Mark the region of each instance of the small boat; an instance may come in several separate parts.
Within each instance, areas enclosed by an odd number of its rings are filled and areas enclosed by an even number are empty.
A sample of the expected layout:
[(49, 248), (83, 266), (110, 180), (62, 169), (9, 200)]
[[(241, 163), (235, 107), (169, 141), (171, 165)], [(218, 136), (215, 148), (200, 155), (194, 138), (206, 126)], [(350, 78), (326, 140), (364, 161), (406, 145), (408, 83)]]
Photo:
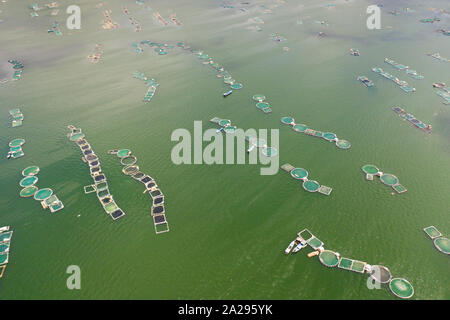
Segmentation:
[(225, 128), (223, 127), (222, 127), (218, 129), (217, 128), (216, 133), (222, 132), (221, 131)]
[(350, 54), (354, 56), (360, 56), (359, 50), (351, 48), (350, 50)]
[(226, 97), (232, 93), (232, 90), (230, 90), (228, 91), (224, 93), (223, 92), (223, 97)]
[(446, 85), (446, 84), (442, 82), (443, 83), (433, 83), (433, 87), (437, 88), (441, 88), (441, 89), (445, 87)]
[(366, 87), (371, 87), (375, 84), (373, 82), (366, 77), (364, 76), (360, 76), (356, 79), (362, 82)]
[(296, 244), (296, 240), (293, 240), (285, 250), (285, 254), (289, 254), (292, 250)]
[(294, 253), (298, 252), (299, 251), (303, 248), (307, 246), (306, 242), (304, 242), (300, 241), (300, 243), (291, 251)]

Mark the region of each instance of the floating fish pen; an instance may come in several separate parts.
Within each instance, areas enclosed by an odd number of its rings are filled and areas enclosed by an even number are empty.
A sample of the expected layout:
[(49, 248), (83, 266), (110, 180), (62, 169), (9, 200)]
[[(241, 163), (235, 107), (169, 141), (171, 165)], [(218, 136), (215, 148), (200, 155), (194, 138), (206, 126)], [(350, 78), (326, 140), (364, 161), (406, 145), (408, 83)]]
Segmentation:
[(11, 126), (14, 127), (22, 126), (24, 118), (24, 116), (20, 109), (19, 108), (15, 108), (11, 110), (9, 110), (9, 112), (11, 119)]
[(337, 265), (338, 267), (339, 268), (360, 273), (364, 273), (365, 271), (365, 267), (368, 263), (352, 259), (341, 257)]
[(414, 294), (414, 289), (413, 287), (406, 279), (402, 278), (393, 278), (389, 283), (389, 287), (392, 293), (398, 297), (403, 299), (407, 299), (412, 297)]
[(110, 29), (115, 29), (119, 27), (119, 25), (115, 22), (112, 20), (111, 15), (112, 11), (110, 10), (106, 10), (103, 14), (105, 19), (102, 22), (102, 27), (107, 30)]
[(277, 43), (279, 43), (283, 42), (287, 40), (286, 38), (276, 33), (274, 33), (270, 34), (270, 36), (271, 40)]
[(248, 153), (252, 151), (256, 148), (260, 149), (261, 154), (267, 157), (274, 157), (278, 155), (278, 152), (276, 148), (267, 145), (267, 141), (265, 139), (261, 138), (253, 137), (249, 136), (245, 136), (246, 142), (247, 140), (249, 144), (249, 148), (247, 151)]
[(8, 60), (9, 63), (12, 64), (12, 67), (14, 71), (11, 79), (4, 79), (0, 81), (0, 84), (6, 83), (10, 81), (20, 80), (21, 79), (24, 67), (24, 66), (21, 61), (15, 60)]
[(449, 255), (450, 253), (450, 240), (447, 238), (443, 237), (443, 236), (439, 230), (434, 226), (430, 226), (423, 229), (424, 231), (430, 238), (433, 242), (436, 248), (436, 249), (445, 254)]
[(366, 87), (373, 87), (374, 85), (373, 81), (368, 79), (366, 76), (358, 76), (357, 79), (359, 81)]
[[(288, 248), (284, 251), (288, 254), (295, 245), (297, 240), (300, 243), (305, 243), (311, 247), (314, 251), (308, 254), (308, 257), (318, 256), (319, 261), (325, 266), (330, 268), (337, 267), (340, 269), (351, 271), (362, 274), (367, 273), (371, 279), (381, 284), (389, 284), (389, 287), (393, 294), (400, 298), (410, 298), (414, 295), (414, 290), (411, 284), (404, 278), (393, 278), (390, 271), (387, 267), (379, 265), (370, 265), (365, 262), (343, 257), (337, 252), (330, 250), (324, 248), (324, 243), (307, 229), (304, 229), (298, 233), (298, 238), (292, 242)], [(292, 166), (286, 164), (282, 169), (289, 172)]]
[(350, 49), (350, 55), (355, 56), (360, 56), (360, 54), (359, 50), (351, 48)]
[(87, 57), (91, 63), (98, 63), (98, 62), (103, 54), (103, 46), (100, 44), (96, 44), (96, 45), (92, 54), (91, 54)]
[(264, 95), (260, 94), (256, 94), (251, 98), (255, 101), (257, 101), (256, 105), (257, 109), (262, 111), (266, 114), (270, 113), (272, 112), (271, 105), (268, 103), (263, 101), (267, 98)]
[(10, 228), (9, 226), (5, 226), (5, 227), (0, 228), (0, 278), (2, 278), (6, 269), (7, 263), (8, 265), (9, 259), (10, 243), (12, 238), (13, 232), (14, 231), (10, 231), (9, 232)]
[(328, 267), (334, 267), (338, 265), (339, 261), (339, 254), (330, 250), (323, 250), (319, 255), (319, 259), (322, 264)]
[(427, 55), (439, 61), (444, 62), (450, 62), (450, 59), (445, 58), (441, 56), (440, 55), (439, 53), (435, 53), (433, 54), (427, 53)]
[(432, 23), (440, 21), (440, 19), (436, 17), (432, 17), (434, 18), (425, 18), (418, 20), (422, 23)]
[(177, 18), (176, 13), (171, 13), (169, 17), (172, 22), (177, 26), (182, 26), (182, 25), (181, 21)]
[(210, 119), (210, 123), (211, 122), (220, 126), (221, 128), (216, 131), (217, 132), (223, 132), (227, 134), (233, 134), (237, 128), (236, 126), (232, 126), (231, 123), (231, 121), (227, 119), (221, 119), (217, 117), (213, 117), (215, 118)]
[(414, 88), (409, 86), (407, 82), (403, 80), (400, 80), (392, 75), (386, 72), (382, 69), (378, 67), (374, 67), (373, 69), (372, 67), (372, 71), (392, 81), (396, 84), (404, 91), (408, 93), (414, 92), (417, 90)]
[[(156, 234), (164, 233), (169, 231), (169, 226), (165, 215), (164, 196), (157, 184), (156, 180), (140, 171), (139, 167), (136, 165), (137, 159), (129, 149), (116, 149), (108, 151), (108, 154), (115, 155), (120, 159), (120, 163), (124, 166), (122, 169), (122, 173), (129, 176), (138, 181), (144, 184), (145, 188), (144, 193), (148, 192), (152, 200), (152, 206), (150, 212), (153, 221)], [(216, 123), (220, 123), (220, 119), (216, 118)]]
[(403, 70), (409, 75), (413, 78), (417, 80), (421, 80), (424, 79), (424, 76), (417, 73), (417, 71), (410, 69), (409, 66), (404, 65), (396, 62), (395, 61), (385, 57), (384, 62), (394, 67), (399, 70)]
[(147, 91), (144, 97), (143, 101), (146, 102), (150, 102), (150, 101), (156, 92), (156, 88), (160, 85), (154, 79), (146, 77), (143, 73), (137, 71), (133, 73), (133, 77), (140, 80), (144, 81), (147, 87)]
[(48, 33), (53, 33), (59, 36), (63, 34), (62, 33), (59, 28), (59, 22), (57, 21), (56, 20), (48, 30)]
[(167, 26), (169, 23), (158, 13), (160, 12), (155, 12), (153, 15), (158, 22), (164, 26)]
[(445, 91), (443, 90), (437, 90), (436, 93), (439, 96), (445, 101), (442, 102), (446, 105), (449, 105), (450, 103), (450, 94), (448, 90), (450, 89), (446, 88), (445, 87)]
[(24, 156), (24, 153), (22, 149), (22, 146), (25, 142), (25, 140), (21, 138), (17, 138), (9, 142), (8, 146), (10, 148), (7, 155), (7, 159), (15, 159)]
[(399, 183), (399, 179), (394, 175), (388, 173), (384, 173), (379, 170), (376, 166), (369, 164), (367, 164), (362, 167), (362, 171), (366, 174), (366, 180), (371, 181), (372, 181), (374, 176), (378, 176), (379, 177), (381, 182), (387, 185), (392, 187), (397, 193), (403, 193), (407, 191), (407, 190), (404, 186)]
[(349, 141), (343, 139), (339, 139), (335, 133), (329, 132), (324, 132), (308, 128), (306, 124), (296, 124), (294, 118), (290, 117), (291, 116), (281, 117), (281, 123), (283, 124), (290, 125), (294, 131), (305, 134), (311, 136), (318, 137), (330, 142), (334, 142), (337, 147), (344, 150), (348, 149), (352, 146)]
[(332, 188), (324, 185), (320, 185), (317, 181), (308, 179), (308, 171), (302, 168), (297, 168), (288, 163), (281, 165), (280, 168), (290, 174), (293, 179), (302, 181), (302, 185), (303, 189), (309, 192), (318, 192), (327, 196), (331, 194)]
[[(227, 85), (229, 85), (232, 90), (238, 90), (243, 88), (243, 84), (238, 82), (232, 78), (231, 74), (227, 71), (226, 71), (224, 67), (218, 63), (211, 57), (202, 50), (194, 50), (183, 42), (177, 42), (176, 46), (191, 53), (195, 56), (197, 56), (201, 63), (210, 67), (217, 72), (216, 76), (219, 78), (223, 78), (223, 82)], [(152, 47), (155, 47), (155, 51), (160, 55), (164, 55), (169, 53), (165, 50), (175, 48), (175, 45), (164, 44), (150, 41), (148, 40), (143, 40), (140, 44), (146, 44)]]
[(424, 123), (417, 119), (412, 115), (408, 113), (403, 109), (399, 107), (394, 107), (391, 109), (401, 117), (409, 122), (417, 128), (420, 129), (425, 132), (430, 133), (432, 132), (432, 126)]
[[(112, 195), (109, 190), (106, 175), (102, 172), (99, 160), (82, 132), (82, 130), (71, 125), (67, 127), (71, 132), (67, 135), (69, 139), (77, 144), (83, 154), (82, 160), (88, 165), (93, 184), (84, 187), (84, 192), (87, 194), (95, 192), (100, 203), (105, 211), (114, 221), (126, 215), (115, 202)], [(121, 155), (127, 156), (129, 153), (129, 149), (128, 152), (122, 151)]]

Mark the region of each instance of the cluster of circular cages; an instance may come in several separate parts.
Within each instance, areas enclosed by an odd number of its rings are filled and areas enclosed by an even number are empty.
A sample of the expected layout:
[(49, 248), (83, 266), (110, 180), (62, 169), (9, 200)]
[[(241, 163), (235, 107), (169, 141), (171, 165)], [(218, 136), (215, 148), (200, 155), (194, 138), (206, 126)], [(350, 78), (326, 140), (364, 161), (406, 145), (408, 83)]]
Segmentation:
[(263, 101), (267, 98), (264, 95), (260, 94), (256, 94), (251, 98), (255, 101), (257, 101), (256, 105), (257, 109), (262, 111), (266, 114), (270, 113), (272, 112), (271, 105), (268, 103)]
[(25, 143), (25, 139), (20, 138), (16, 138), (9, 142), (9, 150), (7, 156), (8, 159), (15, 159), (24, 156), (24, 153), (22, 149), (22, 145)]
[(341, 257), (339, 253), (330, 250), (324, 249), (324, 243), (312, 234), (307, 228), (298, 233), (298, 239), (307, 244), (318, 253), (318, 257), (321, 263), (326, 266), (331, 268), (337, 266), (338, 268), (363, 274), (367, 272), (372, 280), (380, 284), (388, 284), (390, 289), (393, 294), (400, 298), (405, 299), (411, 298), (414, 294), (414, 288), (405, 278), (393, 278), (390, 271), (387, 267), (379, 265), (370, 265), (365, 262), (347, 258)]
[[(278, 155), (277, 149), (273, 147), (269, 147), (266, 140), (262, 138), (253, 137), (249, 136), (245, 136), (245, 138), (248, 142), (250, 147), (246, 152), (250, 152), (256, 148), (260, 148), (262, 154), (267, 157), (274, 157)], [(231, 125), (231, 121), (228, 119), (223, 119), (215, 117), (209, 121), (222, 127), (215, 132), (219, 132), (223, 131), (227, 134), (233, 134), (237, 131), (237, 127)]]
[(31, 197), (40, 202), (44, 209), (49, 209), (53, 213), (63, 209), (64, 206), (61, 200), (54, 194), (52, 189), (48, 188), (43, 188), (39, 189), (36, 185), (38, 181), (37, 175), (40, 170), (38, 166), (33, 165), (26, 168), (21, 172), (23, 177), (18, 184), (24, 189), (21, 190), (19, 195), (24, 198)]
[(147, 191), (152, 199), (151, 216), (152, 216), (156, 234), (164, 233), (169, 231), (169, 226), (165, 214), (164, 199), (164, 195), (153, 178), (146, 174), (140, 171), (139, 166), (136, 165), (137, 159), (129, 149), (114, 149), (107, 152), (112, 155), (116, 155), (120, 160), (121, 165), (123, 165), (122, 173), (129, 176), (138, 181), (144, 184), (145, 188), (144, 194)]
[(293, 117), (286, 116), (281, 118), (281, 123), (291, 125), (293, 130), (297, 132), (303, 133), (307, 135), (322, 138), (330, 142), (335, 142), (335, 144), (338, 148), (346, 150), (346, 149), (350, 149), (351, 145), (349, 141), (342, 139), (338, 138), (335, 133), (329, 132), (324, 132), (308, 128), (306, 124), (296, 124)]
[(443, 237), (443, 236), (439, 230), (434, 226), (430, 226), (423, 229), (423, 230), (433, 241), (435, 248), (439, 251), (449, 256), (450, 252), (450, 239)]
[(83, 162), (87, 163), (89, 167), (91, 177), (92, 177), (94, 184), (86, 186), (84, 186), (84, 192), (87, 194), (95, 192), (104, 210), (114, 221), (126, 215), (115, 202), (112, 195), (109, 190), (106, 176), (102, 171), (99, 159), (92, 149), (90, 145), (85, 138), (85, 136), (79, 128), (69, 125), (68, 129), (72, 131), (68, 135), (69, 139), (78, 145), (83, 155), (82, 158)]
[(10, 244), (13, 233), (9, 226), (3, 226), (5, 227), (0, 227), (0, 278), (2, 278), (9, 260), (9, 256)]
[(311, 192), (318, 192), (325, 195), (330, 195), (332, 191), (331, 187), (320, 185), (317, 181), (308, 179), (308, 171), (302, 168), (297, 168), (288, 163), (281, 166), (281, 170), (282, 169), (290, 174), (294, 179), (302, 181), (302, 186), (306, 191)]
[(404, 186), (399, 183), (399, 180), (395, 175), (381, 172), (376, 166), (369, 164), (367, 164), (362, 167), (362, 171), (366, 174), (366, 180), (372, 181), (374, 176), (376, 176), (380, 177), (380, 181), (386, 185), (391, 186), (398, 194), (403, 193), (407, 191), (407, 190)]

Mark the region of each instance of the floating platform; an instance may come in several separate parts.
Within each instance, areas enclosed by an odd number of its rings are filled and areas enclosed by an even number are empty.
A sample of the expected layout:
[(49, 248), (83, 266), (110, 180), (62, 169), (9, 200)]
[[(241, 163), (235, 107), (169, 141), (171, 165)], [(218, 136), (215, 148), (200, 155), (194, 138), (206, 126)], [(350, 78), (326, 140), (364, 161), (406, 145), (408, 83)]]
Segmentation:
[(392, 187), (396, 192), (400, 194), (406, 192), (407, 190), (404, 186), (399, 183), (399, 180), (395, 175), (381, 172), (376, 166), (369, 164), (367, 164), (362, 167), (362, 171), (366, 174), (366, 180), (372, 181), (374, 176), (378, 176), (380, 177), (380, 181), (384, 184)]
[(424, 123), (417, 119), (411, 114), (408, 113), (403, 109), (399, 107), (393, 107), (392, 110), (396, 113), (402, 118), (406, 120), (412, 124), (414, 126), (419, 129), (420, 129), (425, 132), (430, 133), (432, 132), (432, 126)]
[(331, 132), (324, 132), (316, 130), (309, 128), (304, 124), (296, 124), (294, 118), (289, 116), (281, 117), (281, 123), (283, 124), (290, 125), (294, 131), (305, 134), (311, 136), (322, 138), (327, 141), (331, 142), (335, 142), (336, 146), (341, 149), (348, 149), (351, 147), (351, 143), (348, 141), (343, 139), (339, 139), (335, 133)]
[(306, 191), (311, 192), (318, 192), (325, 195), (330, 195), (332, 191), (332, 188), (327, 186), (321, 185), (315, 180), (309, 180), (308, 177), (309, 174), (307, 170), (302, 168), (297, 168), (288, 163), (281, 165), (280, 168), (289, 173), (291, 177), (297, 180), (302, 180), (302, 186)]
[(393, 278), (389, 283), (389, 287), (392, 293), (398, 297), (403, 299), (407, 299), (412, 297), (414, 294), (414, 289), (413, 287), (406, 279), (402, 278)]

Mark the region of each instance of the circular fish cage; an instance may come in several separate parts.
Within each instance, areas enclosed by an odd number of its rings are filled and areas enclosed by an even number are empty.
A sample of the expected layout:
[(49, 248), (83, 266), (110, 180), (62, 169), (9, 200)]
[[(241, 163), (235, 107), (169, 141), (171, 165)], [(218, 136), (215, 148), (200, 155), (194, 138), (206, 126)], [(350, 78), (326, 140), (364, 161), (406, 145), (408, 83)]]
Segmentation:
[(242, 87), (244, 86), (240, 83), (234, 83), (230, 85), (231, 89), (235, 89), (236, 90), (244, 88)]
[(328, 267), (335, 267), (339, 263), (339, 259), (338, 255), (334, 252), (329, 250), (323, 250), (319, 255), (319, 259), (322, 264)]
[(45, 200), (50, 197), (53, 193), (52, 189), (48, 188), (44, 188), (39, 190), (34, 194), (34, 199), (38, 201), (42, 201)]
[(23, 197), (30, 197), (34, 195), (38, 190), (38, 187), (34, 186), (30, 186), (23, 188), (20, 192), (20, 196)]
[(221, 119), (218, 124), (223, 127), (226, 126), (230, 125), (231, 123), (231, 121), (227, 119)]
[(79, 132), (77, 133), (71, 134), (70, 136), (70, 140), (72, 141), (76, 141), (81, 139), (85, 137), (85, 135), (83, 133)]
[(295, 179), (302, 180), (307, 178), (308, 174), (307, 170), (306, 170), (302, 168), (295, 168), (290, 171), (290, 175)]
[(382, 174), (380, 178), (381, 182), (382, 182), (387, 185), (391, 186), (395, 185), (399, 183), (399, 179), (395, 176), (391, 174), (387, 173), (388, 174)]
[(139, 170), (139, 167), (136, 165), (130, 165), (132, 166), (127, 166), (122, 169), (122, 172), (126, 175), (132, 175), (136, 174)]
[(350, 142), (346, 140), (340, 139), (339, 138), (336, 142), (336, 146), (341, 149), (349, 149), (351, 146)]
[(295, 122), (294, 118), (287, 116), (286, 117), (282, 117), (281, 119), (281, 123), (290, 125), (294, 123)]
[(9, 142), (9, 147), (14, 147), (21, 146), (25, 143), (25, 139), (20, 138), (16, 138), (18, 139), (15, 139)]
[(306, 125), (302, 124), (296, 124), (292, 126), (292, 129), (297, 132), (301, 132), (302, 133), (306, 131), (307, 127)]
[(392, 278), (392, 276), (389, 269), (386, 267), (378, 265), (374, 265), (373, 267), (372, 265), (372, 272), (371, 270), (370, 278), (371, 278), (376, 281), (383, 284), (384, 283), (388, 283)]
[(253, 100), (261, 102), (265, 100), (266, 97), (264, 95), (260, 94), (254, 94), (252, 98)]
[(22, 171), (22, 175), (25, 176), (30, 176), (37, 175), (39, 173), (40, 169), (38, 166), (29, 166)]
[(390, 281), (389, 286), (389, 287), (393, 294), (400, 298), (405, 299), (411, 298), (414, 294), (414, 289), (413, 287), (406, 279), (402, 278), (395, 278)]
[(132, 152), (128, 149), (121, 149), (117, 151), (117, 155), (119, 158), (123, 158), (129, 156), (131, 153)]
[(449, 239), (444, 237), (442, 237), (434, 239), (434, 244), (437, 249), (443, 253), (449, 255), (450, 253), (450, 241)]
[(257, 104), (256, 102), (256, 107), (261, 110), (265, 108), (270, 107), (270, 104), (266, 102), (258, 102)]
[(121, 157), (120, 163), (125, 166), (128, 166), (133, 165), (137, 162), (137, 158), (135, 156), (129, 155), (122, 158)]
[(380, 171), (379, 170), (376, 166), (368, 164), (362, 167), (362, 171), (367, 174), (375, 175), (376, 174)]
[(263, 148), (261, 151), (262, 154), (267, 157), (273, 157), (277, 155), (278, 153), (276, 148), (272, 147), (266, 147), (268, 148)]
[(337, 138), (336, 134), (335, 134), (331, 132), (326, 132), (324, 133), (323, 134), (323, 138), (329, 141), (333, 141), (333, 140), (337, 139)]
[(305, 180), (302, 185), (305, 190), (309, 192), (317, 192), (320, 187), (320, 185), (317, 181), (313, 180)]
[(25, 176), (19, 183), (19, 185), (22, 187), (26, 187), (35, 185), (37, 183), (38, 179), (36, 176)]

